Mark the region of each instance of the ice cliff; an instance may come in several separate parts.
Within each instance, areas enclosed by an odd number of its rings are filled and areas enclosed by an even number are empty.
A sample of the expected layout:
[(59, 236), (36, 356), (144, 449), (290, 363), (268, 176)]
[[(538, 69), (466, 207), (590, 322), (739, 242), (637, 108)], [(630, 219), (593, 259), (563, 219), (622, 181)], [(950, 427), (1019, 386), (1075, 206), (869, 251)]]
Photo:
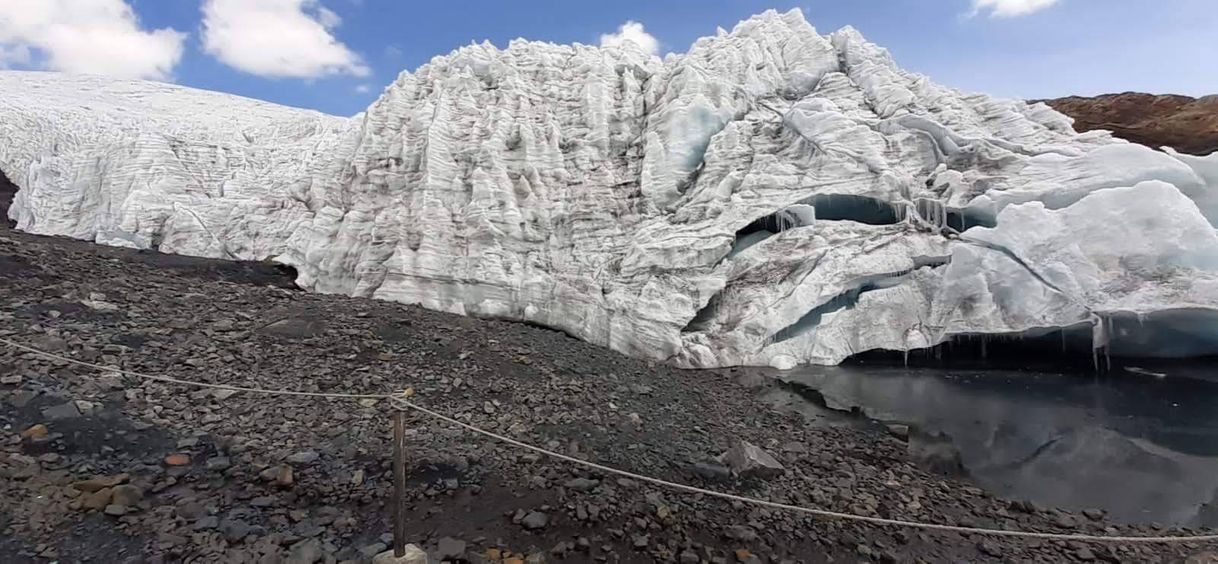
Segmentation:
[(630, 354), (693, 367), (835, 363), (864, 350), (920, 350), (962, 335), (1036, 336), (1064, 329), (1088, 332), (1096, 348), (1150, 355), (1218, 353), (1218, 156), (1186, 157), (1129, 144), (1102, 132), (1075, 134), (1069, 119), (1046, 106), (960, 93), (898, 68), (886, 52), (849, 27), (823, 37), (795, 12), (762, 14), (661, 61), (629, 45), (610, 48), (514, 41), (506, 49), (474, 44), (401, 75), (363, 115), (342, 118), (163, 84), (20, 72), (0, 72), (0, 167), (21, 189), (9, 214), (26, 231), (199, 256), (278, 261), (294, 266), (304, 289), (392, 300), (450, 312), (530, 321)]

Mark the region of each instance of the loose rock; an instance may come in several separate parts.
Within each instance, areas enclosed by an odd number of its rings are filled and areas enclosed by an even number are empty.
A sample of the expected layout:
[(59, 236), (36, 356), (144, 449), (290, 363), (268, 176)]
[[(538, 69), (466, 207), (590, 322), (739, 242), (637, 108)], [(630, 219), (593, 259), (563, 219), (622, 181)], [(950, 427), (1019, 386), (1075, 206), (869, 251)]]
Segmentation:
[(548, 515), (542, 512), (536, 511), (531, 511), (521, 519), (521, 524), (525, 529), (532, 530), (540, 530), (545, 528), (549, 521)]
[(739, 439), (729, 450), (720, 457), (721, 461), (726, 464), (736, 473), (741, 476), (750, 477), (770, 478), (781, 475), (785, 469), (774, 457), (757, 446)]

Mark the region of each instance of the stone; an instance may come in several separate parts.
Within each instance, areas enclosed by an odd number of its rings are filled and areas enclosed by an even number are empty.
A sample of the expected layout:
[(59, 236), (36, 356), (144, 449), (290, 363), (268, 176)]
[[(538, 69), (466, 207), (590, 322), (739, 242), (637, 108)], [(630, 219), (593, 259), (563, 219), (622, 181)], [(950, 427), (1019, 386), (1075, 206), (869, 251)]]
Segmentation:
[(1074, 529), (1077, 525), (1077, 520), (1071, 515), (1063, 513), (1059, 513), (1054, 518), (1054, 525), (1064, 529)]
[(173, 467), (185, 466), (191, 464), (191, 458), (189, 454), (181, 453), (175, 453), (165, 457), (164, 462), (165, 465)]
[(289, 318), (273, 322), (261, 328), (259, 331), (267, 334), (292, 339), (302, 339), (321, 335), (326, 331), (326, 325), (322, 320), (311, 318)]
[(292, 564), (314, 564), (322, 560), (324, 556), (323, 548), (320, 540), (309, 538), (298, 541), (290, 547), (289, 552), (288, 561)]
[(13, 386), (20, 385), (23, 380), (23, 376), (16, 374), (7, 374), (9, 375), (0, 376), (0, 385), (8, 385)]
[(704, 462), (696, 462), (691, 467), (691, 471), (696, 475), (702, 478), (713, 481), (720, 481), (730, 478), (731, 474), (731, 469), (724, 465)]
[(545, 528), (549, 522), (549, 518), (547, 514), (539, 511), (530, 511), (522, 518), (520, 522), (523, 527), (528, 530), (540, 530)]
[(117, 504), (109, 504), (105, 506), (104, 511), (105, 514), (113, 516), (121, 516), (127, 513), (127, 507)]
[(47, 419), (52, 420), (56, 420), (69, 419), (78, 417), (82, 414), (74, 401), (61, 404), (42, 409), (42, 416)]
[(782, 452), (796, 454), (807, 454), (809, 451), (808, 446), (800, 442), (790, 441), (783, 444), (781, 447)]
[(1003, 552), (1000, 546), (992, 540), (987, 539), (979, 542), (976, 546), (979, 552), (988, 556), (999, 558), (1004, 556)]
[(124, 473), (108, 476), (98, 476), (85, 480), (72, 483), (72, 487), (82, 492), (91, 493), (106, 488), (112, 488), (127, 481), (129, 474)]
[(374, 564), (428, 564), (429, 560), (427, 554), (422, 549), (415, 545), (408, 543), (405, 547), (405, 552), (404, 556), (396, 557), (392, 549), (386, 551), (376, 555), (371, 562)]
[(277, 470), (275, 474), (274, 481), (275, 485), (284, 488), (291, 486), (294, 482), (294, 472), (292, 467), (287, 465), (281, 465)]
[(577, 491), (585, 492), (593, 489), (599, 485), (600, 481), (584, 478), (576, 478), (568, 481), (564, 484), (565, 488)]
[(218, 528), (221, 533), (229, 543), (237, 543), (253, 532), (255, 528), (243, 520), (239, 519), (225, 519), (219, 522)]
[(97, 377), (97, 384), (104, 390), (111, 391), (120, 389), (123, 387), (122, 376), (120, 373), (109, 372)]
[(439, 540), (435, 554), (436, 558), (440, 560), (450, 560), (463, 559), (466, 552), (466, 542), (450, 537), (444, 537)]
[(205, 468), (209, 471), (223, 471), (231, 467), (231, 461), (228, 457), (224, 457), (213, 457), (208, 459), (205, 463)]
[(128, 484), (115, 486), (113, 489), (112, 498), (112, 503), (127, 507), (134, 507), (142, 500), (144, 494), (142, 489), (134, 485)]
[(224, 401), (240, 392), (236, 390), (228, 389), (217, 389), (212, 394), (215, 399), (219, 401)]
[(727, 528), (724, 532), (724, 536), (729, 539), (749, 543), (757, 540), (758, 536), (757, 532), (752, 527), (741, 525), (734, 525)]
[(359, 549), (359, 553), (366, 559), (371, 559), (382, 552), (384, 552), (388, 546), (385, 542), (376, 542), (365, 546)]
[(1210, 551), (1204, 551), (1206, 552), (1195, 553), (1189, 556), (1184, 560), (1185, 564), (1218, 564), (1218, 552)]
[(84, 496), (82, 503), (82, 508), (92, 510), (100, 510), (109, 505), (112, 496), (113, 490), (107, 487), (98, 490)]
[(1074, 557), (1081, 561), (1091, 561), (1096, 558), (1094, 552), (1090, 549), (1086, 547), (1081, 547), (1074, 552)]
[(910, 429), (909, 425), (901, 424), (888, 424), (886, 427), (890, 435), (903, 441), (908, 441), (910, 434)]
[(679, 554), (678, 560), (680, 564), (698, 564), (701, 560), (697, 553), (690, 550), (684, 550)]
[(737, 440), (730, 449), (720, 457), (720, 461), (726, 464), (738, 475), (745, 477), (771, 478), (782, 474), (786, 469), (771, 455), (759, 447), (743, 440)]
[(20, 438), (28, 440), (35, 440), (44, 438), (49, 434), (49, 430), (47, 426), (42, 424), (35, 424), (20, 433)]
[(194, 522), (191, 529), (198, 530), (209, 530), (218, 528), (219, 522), (219, 517), (209, 515), (201, 517)]
[(287, 458), (287, 462), (297, 465), (308, 465), (317, 461), (320, 457), (318, 453), (314, 451), (304, 451), (302, 452), (294, 453)]
[(275, 480), (278, 475), (280, 470), (280, 466), (270, 466), (260, 471), (258, 475), (259, 479), (266, 482), (271, 482)]

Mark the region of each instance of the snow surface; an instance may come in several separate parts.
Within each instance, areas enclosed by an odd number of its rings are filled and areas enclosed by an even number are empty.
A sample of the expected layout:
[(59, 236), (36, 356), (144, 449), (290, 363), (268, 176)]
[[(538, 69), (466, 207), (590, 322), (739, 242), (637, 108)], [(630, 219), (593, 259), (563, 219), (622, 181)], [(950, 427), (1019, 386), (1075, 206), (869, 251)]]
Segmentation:
[(958, 335), (1038, 335), (1063, 327), (1091, 327), (1097, 347), (1136, 343), (1139, 354), (1218, 353), (1218, 337), (1161, 349), (1154, 338), (1172, 327), (1218, 327), (1217, 161), (1134, 146), (1102, 132), (1076, 134), (1069, 119), (1044, 105), (960, 93), (898, 68), (887, 54), (850, 27), (823, 37), (798, 12), (768, 12), (695, 43), (689, 52), (660, 60), (629, 44), (607, 48), (514, 41), (505, 49), (473, 44), (400, 76), (366, 112), (349, 119), (157, 83), (21, 72), (0, 72), (0, 167), (21, 189), (9, 214), (23, 230), (198, 256), (277, 261), (294, 266), (305, 289), (398, 301), (449, 312), (531, 321), (622, 352), (691, 366), (831, 364), (866, 350), (928, 348)]

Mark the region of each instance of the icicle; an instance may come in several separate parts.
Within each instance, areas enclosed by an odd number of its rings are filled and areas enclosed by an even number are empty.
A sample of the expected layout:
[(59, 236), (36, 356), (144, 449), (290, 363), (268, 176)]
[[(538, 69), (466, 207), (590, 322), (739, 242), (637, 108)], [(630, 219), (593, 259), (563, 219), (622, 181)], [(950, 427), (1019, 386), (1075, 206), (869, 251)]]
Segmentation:
[(1108, 327), (1103, 317), (1097, 316), (1093, 322), (1092, 348), (1093, 366), (1097, 372), (1101, 371), (1099, 360), (1099, 351), (1102, 347), (1105, 351), (1105, 358), (1108, 362), (1108, 350), (1109, 340)]
[(1111, 349), (1111, 336), (1113, 333), (1113, 318), (1107, 318), (1106, 341), (1104, 349), (1106, 370), (1110, 371), (1112, 366), (1110, 355)]
[(909, 350), (910, 349), (906, 348), (903, 351), (903, 355), (904, 367), (907, 368), (909, 367)]
[(984, 360), (988, 359), (987, 346), (987, 336), (982, 335), (980, 336), (981, 342), (981, 358)]

